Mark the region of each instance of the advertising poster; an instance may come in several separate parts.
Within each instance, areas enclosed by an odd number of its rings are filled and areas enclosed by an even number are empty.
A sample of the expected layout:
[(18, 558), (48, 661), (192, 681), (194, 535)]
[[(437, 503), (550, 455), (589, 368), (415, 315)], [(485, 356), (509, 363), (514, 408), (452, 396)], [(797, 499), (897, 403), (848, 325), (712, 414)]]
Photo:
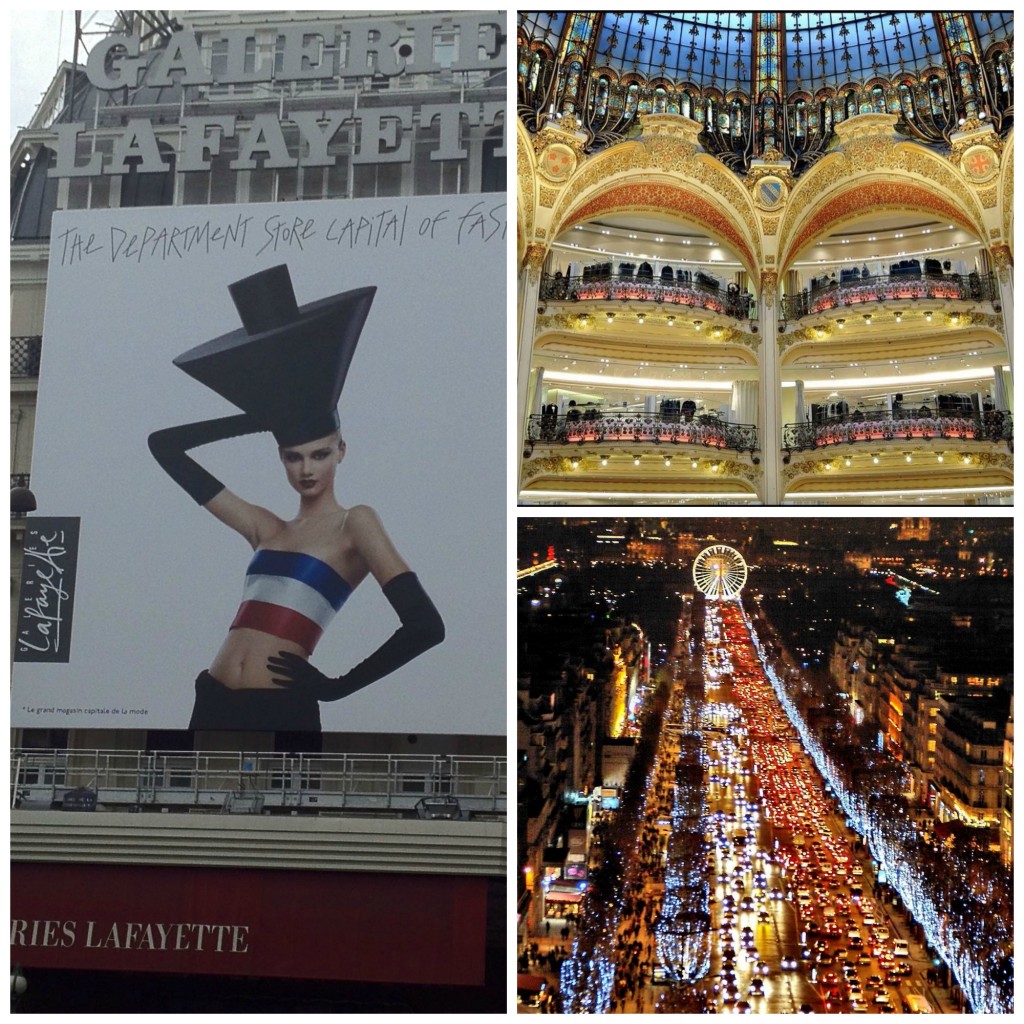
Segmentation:
[[(32, 481), (41, 516), (75, 521), (78, 548), (59, 565), (74, 578), (74, 601), (50, 604), (68, 614), (59, 631), (68, 641), (58, 661), (15, 655), (11, 713), (14, 727), (188, 729), (200, 673), (217, 664), (245, 679), (267, 671), (264, 647), (236, 642), (246, 627), (260, 632), (264, 619), (242, 616), (246, 600), (275, 622), (265, 628), (314, 648), (308, 662), (329, 678), (341, 677), (380, 650), (381, 677), (353, 693), (318, 701), (323, 731), (500, 734), (505, 731), (505, 204), (498, 194), (58, 213), (53, 223)], [(150, 450), (150, 435), (171, 428), (287, 408), (293, 420), (321, 421), (335, 375), (345, 378), (337, 405), (343, 450), (329, 452), (335, 498), (349, 518), (306, 519), (307, 496), (320, 486), (305, 465), (325, 456), (266, 429), (210, 439), (199, 428), (163, 466)], [(443, 638), (395, 669), (388, 642), (405, 620), (422, 618), (420, 597), (388, 592), (374, 573), (414, 572), (444, 625)], [(216, 514), (193, 497), (195, 470), (180, 470), (184, 457), (224, 488)], [(308, 352), (325, 338), (344, 349), (331, 364)], [(314, 621), (309, 635), (275, 619), (296, 611)], [(254, 546), (285, 569), (253, 562)], [(309, 583), (322, 608), (293, 592)]]

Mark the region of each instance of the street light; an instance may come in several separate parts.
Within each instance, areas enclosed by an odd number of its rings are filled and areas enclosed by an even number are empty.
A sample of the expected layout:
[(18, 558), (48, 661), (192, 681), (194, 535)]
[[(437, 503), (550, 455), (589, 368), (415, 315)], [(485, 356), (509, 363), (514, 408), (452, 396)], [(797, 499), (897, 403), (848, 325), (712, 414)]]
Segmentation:
[(11, 513), (13, 517), (21, 518), (37, 510), (37, 502), (34, 493), (26, 486), (18, 485), (11, 488)]

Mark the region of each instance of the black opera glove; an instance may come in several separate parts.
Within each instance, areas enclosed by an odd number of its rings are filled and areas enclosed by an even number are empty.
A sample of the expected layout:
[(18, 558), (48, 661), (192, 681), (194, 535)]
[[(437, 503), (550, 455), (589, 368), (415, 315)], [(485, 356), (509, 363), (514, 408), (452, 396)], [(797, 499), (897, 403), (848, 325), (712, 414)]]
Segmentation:
[(274, 675), (273, 682), (278, 685), (303, 692), (321, 701), (334, 701), (348, 696), (356, 688), (346, 686), (346, 677), (330, 678), (299, 655), (285, 651), (279, 651), (277, 656), (268, 658), (267, 667)]
[(155, 459), (174, 481), (180, 485), (199, 505), (205, 505), (226, 486), (185, 453), (189, 449), (206, 444), (267, 429), (246, 413), (231, 416), (162, 429), (151, 434), (148, 439), (149, 448)]
[(326, 676), (299, 655), (284, 651), (268, 659), (267, 667), (275, 677), (272, 682), (282, 686), (300, 688), (320, 700), (332, 701), (343, 698), (389, 674), (430, 648), (442, 642), (445, 636), (445, 628), (442, 619), (414, 573), (410, 571), (395, 577), (382, 587), (382, 591), (400, 618), (401, 627), (371, 655), (344, 675), (334, 678)]

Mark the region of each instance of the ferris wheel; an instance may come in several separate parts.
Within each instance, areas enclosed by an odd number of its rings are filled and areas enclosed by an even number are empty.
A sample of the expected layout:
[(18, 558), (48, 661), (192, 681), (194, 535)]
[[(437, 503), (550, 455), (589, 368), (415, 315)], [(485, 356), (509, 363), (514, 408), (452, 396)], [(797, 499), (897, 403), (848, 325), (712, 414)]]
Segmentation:
[(738, 596), (747, 579), (747, 566), (741, 554), (733, 548), (725, 545), (712, 545), (699, 553), (693, 564), (693, 576), (696, 587), (709, 599), (731, 599)]

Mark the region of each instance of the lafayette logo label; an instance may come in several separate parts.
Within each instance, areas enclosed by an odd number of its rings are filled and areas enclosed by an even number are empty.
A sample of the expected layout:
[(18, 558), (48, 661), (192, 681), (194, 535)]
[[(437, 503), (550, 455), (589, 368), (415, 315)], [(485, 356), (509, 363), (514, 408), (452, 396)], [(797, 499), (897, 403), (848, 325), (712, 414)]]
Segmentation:
[(88, 949), (220, 953), (248, 953), (249, 926), (233, 924), (114, 922), (42, 920), (16, 920), (11, 921), (11, 947), (43, 947), (58, 948), (83, 947)]
[(32, 518), (26, 525), (22, 582), (14, 660), (21, 662), (68, 662), (69, 658), (79, 537), (80, 518)]

